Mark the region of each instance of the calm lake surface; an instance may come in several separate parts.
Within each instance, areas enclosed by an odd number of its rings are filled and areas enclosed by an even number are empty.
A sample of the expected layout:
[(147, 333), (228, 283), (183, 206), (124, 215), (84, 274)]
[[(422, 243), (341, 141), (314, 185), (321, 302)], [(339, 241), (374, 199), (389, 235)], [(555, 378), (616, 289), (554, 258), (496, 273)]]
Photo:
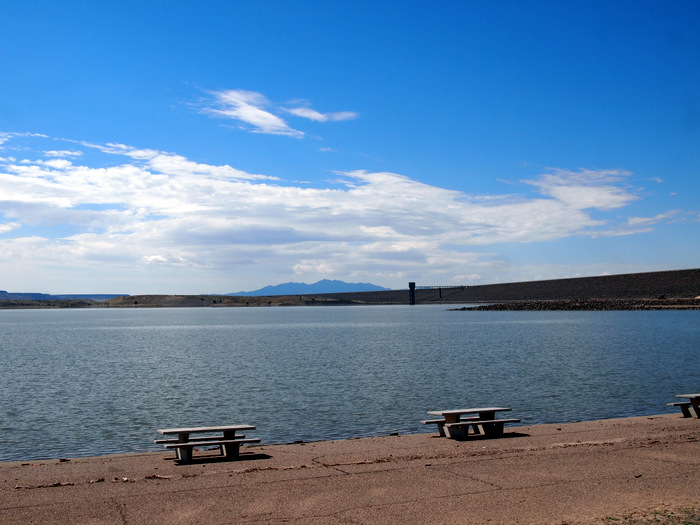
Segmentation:
[(163, 449), (154, 443), (157, 428), (219, 424), (253, 424), (259, 429), (246, 434), (273, 443), (436, 431), (419, 423), (429, 410), (500, 405), (514, 408), (509, 417), (522, 418), (522, 424), (561, 422), (679, 412), (664, 405), (676, 394), (700, 391), (700, 311), (558, 312), (449, 312), (454, 306), (339, 306), (321, 307), (38, 310), (0, 310), (0, 461), (69, 457)]

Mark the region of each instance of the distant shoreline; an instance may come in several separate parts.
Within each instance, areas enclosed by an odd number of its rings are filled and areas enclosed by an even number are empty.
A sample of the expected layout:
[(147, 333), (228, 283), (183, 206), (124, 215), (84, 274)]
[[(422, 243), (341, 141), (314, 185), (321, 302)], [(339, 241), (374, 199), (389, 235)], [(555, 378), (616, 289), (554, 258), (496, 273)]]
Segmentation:
[[(653, 272), (481, 285), (447, 286), (425, 286), (431, 283), (416, 283), (415, 304), (480, 305), (471, 309), (488, 310), (625, 310), (698, 309), (700, 305), (700, 269)], [(409, 289), (375, 291), (302, 294), (292, 294), (273, 296), (187, 295), (129, 295), (100, 300), (65, 297), (54, 299), (0, 299), (0, 309), (72, 308), (243, 307), (372, 305), (409, 305)]]
[[(140, 296), (128, 296), (119, 299), (117, 304), (107, 301), (64, 300), (26, 301), (0, 301), (0, 309), (102, 309), (216, 307), (226, 308), (302, 306), (336, 306), (381, 304), (390, 305), (400, 303), (377, 303), (353, 301), (325, 300), (320, 298), (292, 297), (253, 297), (221, 299), (217, 296), (163, 296), (149, 296), (152, 300), (145, 300)], [(662, 298), (650, 299), (630, 298), (628, 299), (536, 300), (506, 301), (502, 302), (490, 302), (449, 309), (453, 311), (614, 311), (637, 310), (700, 310), (700, 298)]]

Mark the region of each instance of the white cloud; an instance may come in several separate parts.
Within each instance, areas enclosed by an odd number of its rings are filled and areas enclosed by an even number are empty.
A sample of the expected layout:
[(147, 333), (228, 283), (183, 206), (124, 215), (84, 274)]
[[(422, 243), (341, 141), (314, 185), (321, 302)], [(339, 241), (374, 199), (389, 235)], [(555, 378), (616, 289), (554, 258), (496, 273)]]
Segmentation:
[(45, 161), (37, 161), (37, 164), (45, 165), (45, 166), (59, 170), (64, 170), (72, 165), (71, 161), (64, 159), (52, 159)]
[[(628, 186), (631, 174), (619, 171), (551, 170), (526, 182), (537, 194), (476, 196), (423, 183), (397, 173), (359, 171), (339, 172), (332, 188), (311, 188), (266, 176), (250, 174), (231, 167), (198, 163), (176, 154), (118, 144), (97, 145), (82, 143), (82, 147), (92, 149), (91, 159), (102, 154), (106, 158), (91, 165), (64, 158), (44, 159), (42, 155), (0, 159), (0, 220), (0, 235), (12, 231), (13, 238), (0, 237), (0, 267), (54, 276), (61, 269), (78, 274), (98, 269), (101, 276), (122, 292), (132, 281), (148, 287), (156, 267), (159, 281), (193, 288), (204, 275), (210, 281), (256, 275), (266, 285), (282, 275), (357, 277), (388, 276), (402, 280), (417, 273), (441, 276), (450, 283), (452, 276), (486, 274), (485, 265), (499, 266), (498, 256), (481, 251), (482, 246), (549, 241), (582, 235), (593, 236), (630, 234), (645, 231), (678, 213), (673, 211), (649, 217), (619, 217), (620, 209), (639, 198)], [(230, 290), (252, 288), (242, 284)]]
[(357, 113), (348, 111), (344, 112), (326, 113), (322, 113), (307, 107), (299, 107), (293, 108), (286, 109), (287, 112), (293, 115), (314, 121), (319, 122), (338, 121), (351, 120), (358, 117)]
[(265, 109), (272, 105), (262, 94), (250, 91), (238, 90), (226, 90), (209, 92), (214, 98), (214, 105), (206, 108), (205, 112), (213, 115), (230, 119), (240, 122), (248, 129), (257, 133), (284, 135), (299, 138), (303, 137), (305, 133), (291, 128), (282, 118)]
[(610, 210), (624, 206), (639, 198), (622, 185), (615, 185), (630, 176), (629, 172), (617, 170), (590, 170), (582, 169), (577, 172), (554, 169), (550, 169), (551, 173), (540, 176), (537, 180), (527, 182), (538, 187), (543, 195), (547, 195), (567, 204), (576, 209), (589, 209)]
[(671, 211), (653, 216), (654, 217), (631, 217), (627, 219), (627, 224), (634, 227), (643, 226), (650, 226), (658, 223), (663, 221), (671, 219), (681, 213), (680, 210), (671, 210)]
[(166, 174), (176, 176), (200, 175), (225, 180), (278, 180), (278, 178), (269, 176), (254, 174), (250, 174), (227, 165), (219, 166), (214, 166), (192, 162), (179, 155), (159, 153), (148, 159), (148, 165), (156, 171)]
[(82, 151), (72, 150), (48, 150), (43, 153), (48, 157), (73, 157), (82, 155)]
[(349, 111), (322, 113), (307, 106), (289, 108), (279, 105), (272, 104), (265, 96), (258, 92), (242, 90), (221, 90), (208, 92), (213, 98), (213, 102), (205, 104), (203, 112), (207, 114), (236, 121), (242, 128), (256, 133), (291, 136), (297, 138), (303, 138), (305, 133), (291, 127), (279, 114), (289, 114), (318, 122), (341, 121), (354, 119), (358, 117), (357, 113)]
[(20, 227), (22, 225), (18, 222), (10, 222), (6, 223), (0, 223), (0, 234), (8, 233), (9, 232)]
[(43, 134), (35, 133), (29, 133), (7, 132), (0, 132), (0, 146), (2, 146), (7, 142), (13, 139), (18, 137), (22, 138), (27, 137), (27, 138), (32, 137), (47, 138), (47, 136)]

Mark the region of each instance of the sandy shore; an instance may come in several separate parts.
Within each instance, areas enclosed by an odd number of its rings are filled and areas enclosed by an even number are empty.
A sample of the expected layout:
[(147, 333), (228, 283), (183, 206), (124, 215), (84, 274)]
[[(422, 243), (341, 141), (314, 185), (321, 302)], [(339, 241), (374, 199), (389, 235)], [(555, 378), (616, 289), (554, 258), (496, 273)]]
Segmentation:
[(605, 517), (619, 517), (661, 510), (700, 507), (700, 420), (685, 419), (676, 414), (565, 424), (507, 427), (504, 439), (453, 441), (432, 433), (299, 444), (245, 446), (240, 461), (221, 461), (213, 455), (191, 465), (176, 465), (170, 452), (117, 455), (101, 457), (0, 463), (0, 524), (56, 523), (125, 524), (199, 524), (280, 523), (303, 524), (532, 523), (601, 523)]

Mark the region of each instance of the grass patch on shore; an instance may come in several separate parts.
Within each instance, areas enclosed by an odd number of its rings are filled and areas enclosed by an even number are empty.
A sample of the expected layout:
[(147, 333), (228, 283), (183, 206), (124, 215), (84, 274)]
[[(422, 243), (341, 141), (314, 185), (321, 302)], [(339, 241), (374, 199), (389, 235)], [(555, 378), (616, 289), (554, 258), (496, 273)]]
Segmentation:
[(609, 517), (605, 518), (600, 522), (609, 525), (691, 525), (700, 524), (700, 509), (675, 509), (677, 510), (658, 511), (640, 516), (635, 517), (631, 516), (617, 517)]

